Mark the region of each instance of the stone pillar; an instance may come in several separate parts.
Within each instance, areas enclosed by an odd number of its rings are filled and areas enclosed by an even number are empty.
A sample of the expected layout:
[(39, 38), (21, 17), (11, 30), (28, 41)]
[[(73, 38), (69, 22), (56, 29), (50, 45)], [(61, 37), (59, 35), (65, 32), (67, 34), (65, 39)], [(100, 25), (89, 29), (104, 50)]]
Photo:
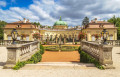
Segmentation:
[(75, 39), (74, 35), (74, 33), (72, 36), (73, 40), (73, 45), (74, 43), (74, 37)]
[(57, 45), (58, 40), (57, 33), (55, 37), (56, 43)]
[(115, 68), (113, 67), (112, 54), (112, 49), (113, 47), (106, 45), (100, 45), (100, 49), (99, 56), (100, 54), (99, 58), (99, 62), (103, 65), (104, 68)]
[(59, 39), (59, 44), (61, 44), (61, 39), (62, 37), (61, 33), (59, 37), (60, 41)]
[(49, 35), (47, 33), (47, 44), (49, 44)]
[(5, 66), (4, 64), (4, 68), (10, 68), (14, 67), (14, 66), (20, 59), (20, 52), (21, 50), (20, 49), (21, 45), (10, 45), (12, 46), (8, 46), (7, 49), (8, 50), (7, 57), (7, 61)]
[(64, 33), (64, 44), (66, 44), (66, 35)]

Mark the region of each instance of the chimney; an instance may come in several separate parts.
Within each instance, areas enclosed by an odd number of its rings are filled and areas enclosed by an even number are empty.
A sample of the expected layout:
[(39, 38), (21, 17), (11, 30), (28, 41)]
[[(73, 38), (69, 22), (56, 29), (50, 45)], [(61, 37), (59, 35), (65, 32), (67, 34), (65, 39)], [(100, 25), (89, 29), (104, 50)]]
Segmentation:
[(29, 19), (27, 19), (27, 22), (29, 22)]
[(95, 23), (97, 23), (97, 18), (95, 18)]
[(91, 24), (92, 23), (95, 21), (91, 20)]
[(23, 23), (26, 23), (26, 19), (24, 17)]

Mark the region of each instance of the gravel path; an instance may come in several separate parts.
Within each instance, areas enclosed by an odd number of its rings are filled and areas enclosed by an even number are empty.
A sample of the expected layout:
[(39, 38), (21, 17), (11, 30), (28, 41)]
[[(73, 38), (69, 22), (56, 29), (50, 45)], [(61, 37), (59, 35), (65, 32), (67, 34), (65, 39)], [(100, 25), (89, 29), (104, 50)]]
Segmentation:
[(100, 70), (94, 67), (90, 69), (86, 69), (82, 68), (81, 69), (75, 68), (77, 69), (73, 68), (60, 68), (54, 69), (56, 68), (46, 69), (42, 69), (42, 68), (38, 70), (24, 70), (26, 69), (22, 70), (19, 70), (17, 71), (9, 69), (2, 69), (2, 65), (1, 62), (5, 62), (6, 60), (6, 53), (5, 48), (0, 48), (0, 77), (120, 77), (120, 48), (116, 48), (118, 47), (114, 48), (112, 49), (114, 49), (113, 51), (113, 55), (114, 67), (115, 65), (116, 69), (110, 69), (104, 70)]
[(42, 56), (42, 62), (79, 62), (80, 60), (80, 56), (78, 52), (79, 51), (69, 51), (65, 52), (61, 51), (62, 52), (50, 51), (45, 51), (45, 52)]

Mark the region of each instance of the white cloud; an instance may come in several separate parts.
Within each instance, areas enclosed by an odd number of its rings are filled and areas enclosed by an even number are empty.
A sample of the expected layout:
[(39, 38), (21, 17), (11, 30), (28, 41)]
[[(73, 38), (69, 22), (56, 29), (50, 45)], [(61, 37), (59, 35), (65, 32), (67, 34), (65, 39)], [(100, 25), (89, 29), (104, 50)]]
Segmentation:
[[(91, 19), (95, 18), (97, 17), (100, 21), (100, 19), (102, 20), (107, 19), (115, 15), (119, 16), (120, 10), (120, 0), (58, 0), (56, 3), (55, 0), (33, 0), (33, 4), (29, 5), (27, 8), (15, 7), (11, 7), (7, 10), (4, 10), (0, 9), (0, 20), (4, 20), (8, 22), (13, 22), (20, 19), (25, 18), (32, 20), (30, 21), (35, 21), (39, 22), (44, 25), (53, 25), (55, 21), (59, 20), (59, 17), (62, 16), (62, 19), (67, 22), (70, 26), (73, 25), (71, 26), (81, 25), (81, 22), (84, 17), (87, 16)], [(6, 6), (6, 2), (2, 1), (3, 3), (0, 2), (0, 6), (4, 7)], [(15, 0), (11, 0), (11, 2), (15, 2)]]
[(6, 7), (5, 6), (8, 4), (4, 1), (0, 1), (0, 6)]

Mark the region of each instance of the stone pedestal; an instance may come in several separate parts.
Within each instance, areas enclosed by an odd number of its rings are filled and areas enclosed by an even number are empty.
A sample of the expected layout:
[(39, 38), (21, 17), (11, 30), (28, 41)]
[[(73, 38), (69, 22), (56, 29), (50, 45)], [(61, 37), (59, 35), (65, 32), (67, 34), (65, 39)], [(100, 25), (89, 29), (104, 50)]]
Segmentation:
[(112, 54), (112, 49), (113, 47), (106, 45), (100, 45), (100, 50), (99, 54), (100, 54), (99, 58), (99, 62), (103, 65), (103, 67), (107, 69), (111, 68), (115, 68), (113, 67)]
[(10, 45), (12, 46), (8, 46), (7, 49), (8, 50), (7, 57), (7, 61), (5, 66), (3, 67), (6, 68), (12, 68), (20, 59), (20, 52), (21, 50), (20, 49), (21, 45)]

